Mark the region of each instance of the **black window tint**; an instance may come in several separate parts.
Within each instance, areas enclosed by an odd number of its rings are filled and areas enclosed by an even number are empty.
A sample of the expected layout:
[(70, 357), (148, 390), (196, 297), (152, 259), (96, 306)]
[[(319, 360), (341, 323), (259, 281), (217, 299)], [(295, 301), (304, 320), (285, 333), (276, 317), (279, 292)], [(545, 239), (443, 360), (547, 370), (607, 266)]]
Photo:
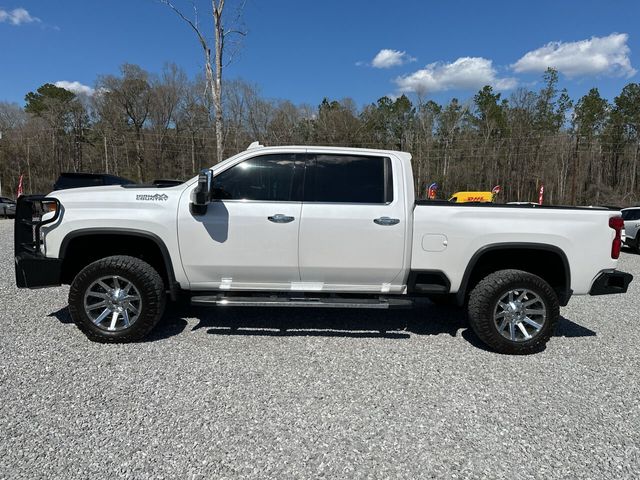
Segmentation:
[(307, 175), (307, 181), (305, 189), (305, 201), (309, 201), (333, 203), (364, 203), (381, 204), (390, 202), (393, 198), (391, 167), (390, 159), (381, 157), (373, 157), (338, 155), (317, 155), (313, 163), (312, 173)]
[(294, 154), (278, 154), (251, 158), (217, 175), (214, 180), (214, 199), (250, 200), (273, 201), (301, 201), (302, 177), (304, 170), (304, 161), (297, 161)]
[(627, 221), (631, 221), (640, 220), (640, 209), (634, 209), (636, 210), (631, 210), (623, 211), (622, 214), (623, 219)]

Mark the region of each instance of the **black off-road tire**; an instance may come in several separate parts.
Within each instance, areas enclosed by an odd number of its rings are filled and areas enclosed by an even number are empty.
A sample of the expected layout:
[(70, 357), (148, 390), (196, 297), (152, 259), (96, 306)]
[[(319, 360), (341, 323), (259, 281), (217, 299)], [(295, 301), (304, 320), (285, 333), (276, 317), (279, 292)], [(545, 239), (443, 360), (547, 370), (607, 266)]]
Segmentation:
[[(538, 352), (542, 350), (556, 330), (560, 315), (557, 295), (547, 282), (541, 278), (528, 272), (517, 270), (501, 270), (489, 275), (477, 284), (470, 294), (468, 309), (469, 322), (476, 335), (489, 347), (496, 352), (505, 354), (524, 355)], [(545, 323), (538, 333), (529, 341), (516, 342), (504, 337), (499, 331), (494, 321), (494, 310), (498, 301), (509, 291), (517, 288), (526, 288), (537, 294), (544, 303), (547, 313)]]
[[(161, 318), (165, 308), (166, 298), (164, 282), (158, 272), (149, 264), (137, 258), (128, 256), (111, 256), (96, 261), (90, 264), (77, 274), (71, 285), (69, 295), (69, 309), (71, 317), (79, 329), (92, 341), (103, 343), (123, 343), (139, 341), (149, 334)], [(134, 284), (142, 299), (141, 311), (137, 320), (129, 328), (111, 332), (97, 327), (86, 314), (84, 306), (84, 297), (87, 289), (98, 279), (110, 275), (120, 275)]]

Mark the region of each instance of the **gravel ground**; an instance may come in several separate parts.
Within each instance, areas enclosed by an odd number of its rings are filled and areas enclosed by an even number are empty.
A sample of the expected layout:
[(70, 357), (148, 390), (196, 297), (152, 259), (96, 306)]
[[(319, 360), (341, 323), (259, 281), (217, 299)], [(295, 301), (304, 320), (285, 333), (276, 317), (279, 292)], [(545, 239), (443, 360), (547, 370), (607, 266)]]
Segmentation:
[[(211, 311), (172, 306), (148, 343), (109, 346), (91, 343), (71, 324), (66, 307), (67, 288), (26, 291), (15, 288), (12, 251), (12, 222), (0, 220), (0, 478), (510, 478), (638, 478), (640, 470), (639, 329), (640, 282), (636, 280), (627, 296), (577, 297), (562, 312), (564, 321), (544, 352), (528, 357), (508, 357), (483, 350), (456, 310), (427, 305), (421, 309), (393, 312), (235, 309)], [(640, 256), (625, 251), (619, 268), (640, 277)]]

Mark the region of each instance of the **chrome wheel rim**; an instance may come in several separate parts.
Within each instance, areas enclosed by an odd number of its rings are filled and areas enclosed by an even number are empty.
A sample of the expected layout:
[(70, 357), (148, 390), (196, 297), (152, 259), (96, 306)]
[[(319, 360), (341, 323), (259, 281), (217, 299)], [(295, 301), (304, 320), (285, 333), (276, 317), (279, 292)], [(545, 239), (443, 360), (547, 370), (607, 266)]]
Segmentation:
[(142, 306), (142, 300), (139, 292), (133, 283), (121, 276), (114, 275), (101, 277), (90, 285), (86, 292), (84, 299), (85, 312), (89, 319), (100, 329), (112, 332), (127, 329), (136, 322), (140, 314)]
[(538, 335), (546, 323), (547, 317), (547, 312), (546, 307), (541, 297), (531, 290), (525, 289), (512, 289), (505, 293), (499, 300), (494, 309), (494, 323), (499, 333), (508, 340), (515, 342), (523, 342), (530, 341)]

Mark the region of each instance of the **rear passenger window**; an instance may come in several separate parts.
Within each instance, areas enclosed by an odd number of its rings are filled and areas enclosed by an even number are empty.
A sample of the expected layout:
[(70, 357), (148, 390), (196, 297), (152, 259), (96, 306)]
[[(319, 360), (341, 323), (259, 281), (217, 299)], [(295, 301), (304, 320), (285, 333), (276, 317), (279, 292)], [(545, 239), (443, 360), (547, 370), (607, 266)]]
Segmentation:
[(305, 179), (305, 202), (382, 204), (389, 203), (393, 200), (393, 189), (391, 163), (390, 158), (346, 155), (316, 155), (310, 162)]
[(640, 209), (635, 209), (633, 210), (627, 210), (622, 212), (622, 216), (624, 220), (629, 221), (631, 221), (640, 220)]
[(304, 160), (296, 160), (295, 154), (277, 154), (255, 157), (242, 162), (216, 176), (214, 180), (214, 199), (229, 200), (285, 201), (301, 201), (303, 184)]

